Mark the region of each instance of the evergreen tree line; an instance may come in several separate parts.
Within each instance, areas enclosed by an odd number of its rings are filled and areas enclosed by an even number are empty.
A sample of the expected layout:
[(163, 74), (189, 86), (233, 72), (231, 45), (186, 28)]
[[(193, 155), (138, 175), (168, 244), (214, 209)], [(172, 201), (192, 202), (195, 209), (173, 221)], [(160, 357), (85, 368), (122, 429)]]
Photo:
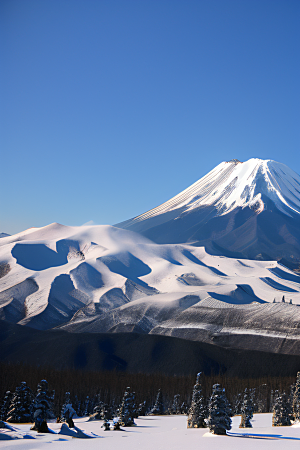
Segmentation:
[[(188, 428), (202, 428), (209, 427), (210, 431), (216, 434), (225, 435), (227, 430), (231, 429), (231, 416), (236, 415), (241, 415), (240, 428), (252, 428), (251, 420), (254, 412), (264, 412), (266, 401), (266, 397), (262, 393), (267, 391), (267, 385), (260, 386), (260, 390), (245, 388), (244, 392), (235, 396), (235, 400), (232, 406), (226, 397), (225, 391), (219, 383), (212, 386), (212, 395), (207, 403), (202, 393), (202, 388), (200, 379), (201, 373), (198, 373), (193, 392), (191, 405), (189, 411), (187, 424)], [(270, 401), (270, 409), (273, 413), (273, 426), (290, 426), (294, 421), (300, 422), (300, 372), (298, 372), (296, 382), (289, 387), (289, 395), (284, 392), (275, 391), (271, 390)]]
[[(274, 426), (291, 424), (291, 420), (300, 420), (300, 372), (295, 383), (293, 378), (244, 379), (210, 376), (198, 375), (194, 388), (194, 377), (171, 377), (160, 374), (129, 374), (117, 372), (98, 372), (71, 370), (56, 371), (52, 369), (31, 367), (25, 365), (1, 364), (1, 389), (3, 393), (0, 413), (1, 419), (13, 422), (35, 422), (36, 430), (45, 425), (46, 419), (59, 417), (72, 426), (72, 417), (89, 415), (95, 419), (102, 419), (107, 422), (114, 416), (122, 417), (119, 425), (131, 426), (138, 415), (155, 414), (188, 414), (188, 427), (202, 427), (208, 425), (213, 430), (214, 424), (212, 411), (217, 411), (218, 423), (215, 427), (217, 434), (230, 428), (230, 416), (238, 414), (242, 416), (241, 427), (250, 427), (253, 413), (274, 411), (273, 422)], [(44, 376), (34, 391), (29, 387), (40, 375)], [(125, 385), (131, 385), (132, 389), (128, 388), (124, 389)], [(25, 378), (31, 382), (23, 382)], [(45, 380), (46, 376), (50, 384)]]

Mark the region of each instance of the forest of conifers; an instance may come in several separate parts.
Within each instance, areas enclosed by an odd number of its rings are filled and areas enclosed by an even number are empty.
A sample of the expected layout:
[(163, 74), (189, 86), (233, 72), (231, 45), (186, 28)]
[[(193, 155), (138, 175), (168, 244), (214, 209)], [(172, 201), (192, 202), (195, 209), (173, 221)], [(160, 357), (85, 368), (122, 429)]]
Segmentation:
[[(145, 401), (148, 407), (153, 406), (158, 390), (162, 391), (166, 408), (172, 404), (174, 395), (180, 394), (180, 402), (190, 405), (193, 388), (197, 376), (173, 376), (168, 376), (161, 374), (133, 374), (117, 371), (89, 371), (74, 369), (56, 370), (52, 368), (31, 366), (23, 364), (8, 364), (0, 363), (0, 402), (8, 390), (14, 392), (15, 388), (24, 380), (34, 393), (40, 380), (47, 379), (50, 390), (55, 390), (54, 409), (59, 412), (64, 402), (65, 392), (70, 392), (72, 398), (76, 397), (81, 403), (89, 396), (92, 406), (94, 397), (108, 404), (116, 404), (120, 403), (126, 387), (130, 386), (132, 391), (135, 391), (137, 404)], [(212, 387), (215, 383), (219, 383), (225, 390), (227, 398), (233, 407), (237, 401), (238, 395), (242, 393), (246, 388), (255, 390), (256, 408), (260, 412), (270, 411), (272, 407), (272, 391), (286, 392), (289, 396), (291, 386), (296, 382), (296, 372), (294, 377), (239, 378), (235, 377), (226, 377), (226, 375), (212, 376), (202, 375), (202, 391), (205, 399), (211, 395)]]

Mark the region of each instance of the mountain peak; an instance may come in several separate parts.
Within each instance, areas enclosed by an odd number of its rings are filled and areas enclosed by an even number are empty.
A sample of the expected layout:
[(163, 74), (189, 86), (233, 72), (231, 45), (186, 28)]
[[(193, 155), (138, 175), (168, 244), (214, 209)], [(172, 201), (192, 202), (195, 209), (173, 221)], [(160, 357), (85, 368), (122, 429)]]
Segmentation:
[(216, 254), (254, 259), (282, 259), (300, 263), (300, 176), (285, 165), (272, 160), (263, 160), (256, 157), (244, 162), (234, 159), (230, 161), (223, 161), (208, 173), (189, 187), (158, 207), (116, 226), (138, 232), (158, 243), (192, 243), (198, 246), (204, 245), (207, 250)]
[(283, 164), (270, 160), (265, 160), (253, 158), (245, 162), (241, 162), (236, 159), (222, 162), (207, 174), (189, 187), (168, 201), (155, 208), (120, 225), (126, 229), (135, 223), (172, 211), (180, 210), (179, 216), (197, 208), (210, 205), (215, 207), (218, 215), (224, 215), (238, 207), (244, 208), (249, 207), (259, 213), (264, 209), (263, 197), (269, 197), (284, 214), (289, 214), (289, 210), (300, 214), (300, 176)]

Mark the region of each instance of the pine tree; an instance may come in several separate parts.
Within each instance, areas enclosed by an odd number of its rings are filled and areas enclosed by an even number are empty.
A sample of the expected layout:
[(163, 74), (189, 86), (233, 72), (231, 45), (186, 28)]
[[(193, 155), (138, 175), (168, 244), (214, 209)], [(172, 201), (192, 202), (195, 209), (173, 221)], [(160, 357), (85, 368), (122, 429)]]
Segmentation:
[(79, 416), (80, 416), (81, 403), (78, 399), (78, 397), (76, 394), (74, 398), (73, 406), (76, 412), (76, 415)]
[(192, 401), (190, 409), (189, 409), (187, 425), (188, 428), (202, 428), (206, 427), (205, 420), (204, 422), (206, 410), (204, 403), (204, 399), (202, 393), (202, 388), (200, 379), (201, 375), (201, 372), (197, 374), (196, 383), (193, 388)]
[(293, 400), (293, 404), (292, 404), (294, 420), (299, 421), (300, 419), (300, 372), (297, 372), (297, 377), (294, 390)]
[(137, 412), (136, 402), (135, 398), (136, 396), (135, 392), (133, 392), (131, 393), (132, 409), (132, 414), (133, 418), (138, 418), (138, 410)]
[(109, 421), (113, 416), (112, 411), (109, 405), (105, 403), (102, 403), (101, 415), (103, 420), (105, 421)]
[(170, 408), (169, 409), (169, 414), (174, 415), (181, 414), (180, 407), (180, 403), (179, 398), (180, 400), (180, 394), (175, 394), (173, 398), (173, 402)]
[(272, 419), (273, 426), (290, 426), (291, 424), (290, 417), (291, 413), (290, 408), (286, 394), (283, 392), (280, 396), (278, 392), (278, 394), (275, 400), (275, 402), (273, 412), (273, 421)]
[(188, 411), (188, 407), (186, 403), (184, 402), (183, 401), (180, 407), (180, 414), (187, 415)]
[(236, 415), (240, 415), (241, 413), (241, 409), (243, 401), (243, 394), (239, 393), (234, 397), (234, 399), (233, 414)]
[(150, 415), (163, 415), (165, 410), (164, 406), (162, 393), (160, 389), (159, 390), (156, 399), (155, 403), (150, 413)]
[(146, 406), (146, 401), (143, 401), (143, 402), (139, 404), (139, 407), (137, 411), (138, 416), (145, 416), (146, 414), (147, 407)]
[(38, 385), (37, 390), (37, 394), (34, 403), (34, 426), (30, 429), (40, 432), (49, 432), (47, 424), (47, 419), (51, 413), (52, 407), (52, 402), (53, 398), (48, 392), (48, 384), (46, 380), (42, 380)]
[(120, 408), (119, 415), (119, 421), (121, 425), (126, 427), (135, 425), (134, 418), (134, 398), (130, 391), (130, 387), (127, 387), (124, 394)]
[[(268, 390), (268, 386), (265, 384), (261, 384), (258, 389), (257, 402), (257, 412), (262, 413), (268, 412), (267, 411), (267, 404)], [(271, 397), (270, 400), (271, 402)]]
[(7, 420), (7, 414), (9, 410), (10, 405), (12, 400), (13, 394), (10, 392), (12, 391), (7, 391), (2, 402), (0, 414), (0, 420), (5, 421)]
[(274, 392), (272, 388), (270, 395), (270, 411), (274, 411), (273, 410), (275, 399)]
[(61, 417), (63, 421), (67, 422), (69, 428), (73, 428), (74, 426), (73, 418), (75, 417), (76, 413), (76, 412), (72, 406), (72, 405), (69, 392), (66, 392), (65, 396), (65, 400), (61, 410)]
[(250, 394), (250, 396), (252, 404), (252, 416), (253, 418), (253, 413), (257, 413), (258, 412), (258, 408), (257, 395), (256, 388), (254, 388), (249, 390)]
[(226, 435), (226, 430), (230, 430), (231, 426), (231, 421), (230, 417), (228, 413), (229, 409), (229, 404), (226, 397), (224, 392), (219, 384), (215, 384), (213, 387), (213, 391), (209, 401), (209, 414), (207, 422), (211, 432), (215, 434), (222, 435)]
[(91, 416), (90, 415), (90, 420), (101, 420), (104, 418), (103, 413), (104, 407), (106, 407), (103, 402), (100, 398), (100, 394), (98, 394), (95, 399), (94, 404), (93, 412)]
[(90, 400), (89, 396), (87, 396), (84, 403), (83, 408), (82, 414), (83, 416), (87, 416), (89, 415), (90, 405)]
[(253, 415), (253, 404), (251, 396), (251, 392), (246, 388), (244, 392), (244, 397), (241, 409), (241, 421), (240, 428), (252, 428), (252, 425), (250, 421), (252, 419)]
[(33, 410), (32, 406), (33, 394), (30, 388), (26, 384), (26, 382), (21, 382), (20, 386), (16, 388), (16, 389), (12, 397), (10, 405), (7, 412), (7, 421), (15, 423), (27, 423), (32, 421), (32, 414)]

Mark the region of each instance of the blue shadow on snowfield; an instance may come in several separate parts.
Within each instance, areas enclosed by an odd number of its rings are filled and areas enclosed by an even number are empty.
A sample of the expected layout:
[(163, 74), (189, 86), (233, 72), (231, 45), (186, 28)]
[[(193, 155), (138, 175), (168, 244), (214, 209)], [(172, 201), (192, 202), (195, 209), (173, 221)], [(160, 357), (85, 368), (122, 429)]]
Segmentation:
[(300, 438), (294, 437), (289, 437), (283, 436), (279, 434), (263, 434), (243, 433), (239, 433), (227, 432), (227, 435), (231, 437), (249, 438), (256, 439), (276, 440), (300, 440)]

